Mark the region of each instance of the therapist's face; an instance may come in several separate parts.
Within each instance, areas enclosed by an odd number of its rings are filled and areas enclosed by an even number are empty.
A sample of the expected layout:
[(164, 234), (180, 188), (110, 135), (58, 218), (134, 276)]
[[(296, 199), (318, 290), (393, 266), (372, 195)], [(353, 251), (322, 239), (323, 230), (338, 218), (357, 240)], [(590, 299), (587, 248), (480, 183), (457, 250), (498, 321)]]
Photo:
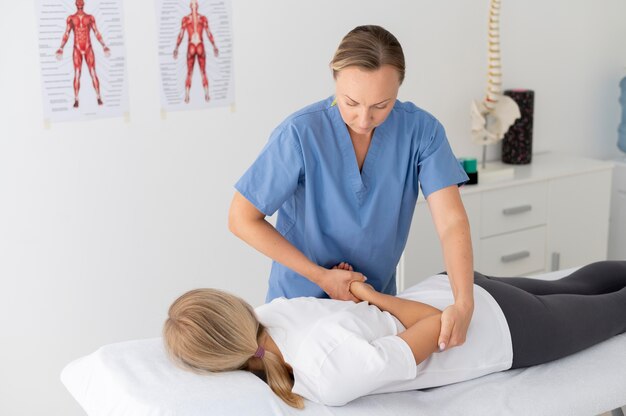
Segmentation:
[(390, 65), (385, 65), (376, 70), (369, 70), (354, 66), (344, 68), (336, 74), (336, 93), (337, 105), (343, 120), (352, 133), (371, 136), (374, 128), (383, 123), (391, 111), (396, 100), (400, 84), (398, 71)]

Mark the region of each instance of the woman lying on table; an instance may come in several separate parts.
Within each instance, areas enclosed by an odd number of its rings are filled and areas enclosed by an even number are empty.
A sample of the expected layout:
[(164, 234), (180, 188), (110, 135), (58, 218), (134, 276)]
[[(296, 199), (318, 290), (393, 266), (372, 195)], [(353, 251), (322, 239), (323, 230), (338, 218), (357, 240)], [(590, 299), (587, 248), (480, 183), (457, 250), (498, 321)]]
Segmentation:
[[(445, 274), (433, 275), (395, 297), (377, 292), (369, 285), (355, 280), (349, 290), (360, 302), (312, 298), (276, 299), (255, 309), (238, 297), (213, 289), (198, 289), (185, 293), (172, 304), (164, 328), (166, 348), (176, 362), (196, 372), (215, 372), (239, 370), (263, 371), (272, 390), (289, 405), (299, 408), (304, 406), (303, 398), (329, 405), (343, 405), (363, 395), (428, 388), (459, 382), (499, 371), (541, 364), (575, 353), (626, 331), (626, 261), (602, 261), (587, 265), (558, 280), (550, 281), (518, 277), (490, 277), (474, 272), (475, 310), (464, 345), (441, 352), (437, 346), (441, 310), (455, 301), (448, 278)], [(337, 267), (349, 269), (349, 265), (343, 263)]]

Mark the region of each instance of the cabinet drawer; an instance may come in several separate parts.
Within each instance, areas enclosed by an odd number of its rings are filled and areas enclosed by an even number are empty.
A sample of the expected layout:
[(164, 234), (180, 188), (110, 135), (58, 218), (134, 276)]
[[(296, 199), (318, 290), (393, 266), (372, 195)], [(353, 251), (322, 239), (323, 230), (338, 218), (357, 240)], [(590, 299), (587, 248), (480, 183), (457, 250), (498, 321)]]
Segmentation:
[(508, 232), (545, 224), (547, 213), (547, 192), (548, 188), (547, 181), (524, 185), (511, 187), (507, 189), (485, 192), (482, 197), (481, 230), (481, 237), (487, 237)]
[(544, 270), (546, 246), (546, 226), (541, 226), (530, 229), (514, 232), (507, 234), (481, 239), (480, 259), (481, 269), (478, 271), (488, 275), (499, 276), (517, 276), (540, 270)]

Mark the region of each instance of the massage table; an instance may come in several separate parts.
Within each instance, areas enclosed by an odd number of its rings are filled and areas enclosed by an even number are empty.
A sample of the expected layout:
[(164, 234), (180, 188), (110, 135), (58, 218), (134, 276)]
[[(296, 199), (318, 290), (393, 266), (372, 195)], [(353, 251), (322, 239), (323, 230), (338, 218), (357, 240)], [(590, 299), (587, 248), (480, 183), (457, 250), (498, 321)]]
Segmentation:
[[(429, 389), (373, 395), (362, 397), (342, 407), (330, 407), (306, 400), (304, 410), (291, 408), (274, 395), (267, 385), (253, 374), (243, 371), (205, 375), (200, 375), (180, 369), (171, 362), (166, 355), (161, 337), (106, 345), (88, 355), (69, 363), (61, 372), (61, 381), (89, 416), (239, 416), (243, 415), (268, 416), (312, 415), (327, 416), (473, 415), (592, 416), (611, 411), (613, 416), (624, 416), (620, 407), (626, 405), (626, 332), (576, 354), (543, 365), (495, 373), (460, 383)], [(534, 276), (538, 278), (555, 279), (568, 274), (570, 270)]]

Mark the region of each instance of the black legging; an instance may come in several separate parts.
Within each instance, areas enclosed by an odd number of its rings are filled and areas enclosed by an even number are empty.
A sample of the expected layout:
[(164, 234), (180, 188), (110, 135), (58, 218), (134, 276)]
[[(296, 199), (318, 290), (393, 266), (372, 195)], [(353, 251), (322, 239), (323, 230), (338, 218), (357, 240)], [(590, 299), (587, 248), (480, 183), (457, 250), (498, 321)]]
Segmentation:
[(474, 272), (475, 283), (486, 290), (497, 302), (503, 311), (511, 333), (513, 352), (512, 369), (545, 363), (580, 351), (626, 331), (626, 261), (601, 261), (587, 265), (560, 279), (552, 281), (520, 277), (493, 277)]

